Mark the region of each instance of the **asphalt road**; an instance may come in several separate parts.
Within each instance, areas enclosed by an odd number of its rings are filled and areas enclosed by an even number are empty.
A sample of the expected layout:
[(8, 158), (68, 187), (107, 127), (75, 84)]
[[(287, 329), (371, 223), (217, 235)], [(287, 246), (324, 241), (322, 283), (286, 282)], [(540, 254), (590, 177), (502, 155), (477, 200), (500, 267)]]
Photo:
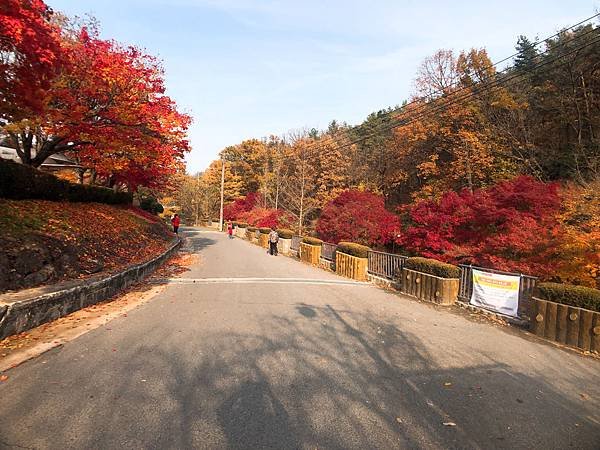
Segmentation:
[(518, 331), (475, 320), (468, 315), (417, 302), (371, 286), (350, 283), (337, 276), (282, 256), (270, 257), (261, 249), (238, 239), (229, 241), (223, 234), (187, 230), (188, 248), (202, 255), (200, 261), (151, 301), (105, 325), (8, 372), (9, 380), (0, 384), (0, 448), (102, 449), (273, 448), (339, 449), (396, 448), (518, 448), (529, 449), (600, 448), (600, 361), (546, 344)]

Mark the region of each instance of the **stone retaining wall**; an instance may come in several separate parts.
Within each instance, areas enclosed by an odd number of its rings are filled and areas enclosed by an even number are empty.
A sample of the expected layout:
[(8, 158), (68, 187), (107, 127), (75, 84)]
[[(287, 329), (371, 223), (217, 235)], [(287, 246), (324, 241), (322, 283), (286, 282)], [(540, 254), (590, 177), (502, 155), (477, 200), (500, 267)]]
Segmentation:
[(44, 287), (0, 295), (0, 339), (22, 332), (71, 313), (85, 307), (107, 299), (133, 284), (142, 280), (151, 273), (178, 250), (181, 242), (178, 238), (165, 252), (150, 261), (130, 267), (120, 272), (107, 277), (100, 275), (84, 280), (75, 280)]

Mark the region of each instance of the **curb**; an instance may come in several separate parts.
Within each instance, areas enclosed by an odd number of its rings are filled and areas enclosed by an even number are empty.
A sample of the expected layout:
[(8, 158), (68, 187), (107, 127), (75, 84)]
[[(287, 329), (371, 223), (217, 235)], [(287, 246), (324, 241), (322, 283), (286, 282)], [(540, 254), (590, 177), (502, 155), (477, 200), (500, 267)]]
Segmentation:
[(146, 262), (129, 267), (108, 277), (100, 275), (83, 281), (79, 280), (69, 281), (53, 285), (0, 295), (0, 340), (57, 319), (75, 311), (110, 298), (122, 290), (143, 279), (151, 273), (178, 250), (182, 242), (180, 238), (176, 238), (168, 249), (158, 256)]

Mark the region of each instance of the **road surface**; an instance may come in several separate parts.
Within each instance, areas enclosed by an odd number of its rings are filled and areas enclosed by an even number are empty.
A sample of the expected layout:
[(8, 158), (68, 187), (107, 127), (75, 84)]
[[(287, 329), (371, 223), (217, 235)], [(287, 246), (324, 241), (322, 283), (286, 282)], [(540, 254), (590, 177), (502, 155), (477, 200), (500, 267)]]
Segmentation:
[(286, 257), (269, 257), (264, 249), (219, 233), (187, 229), (187, 249), (199, 253), (199, 262), (148, 303), (68, 343), (7, 372), (9, 379), (0, 384), (0, 448), (64, 449), (69, 448), (104, 449), (271, 448), (336, 449), (399, 448), (520, 448), (527, 449), (600, 448), (600, 361), (538, 341), (525, 333), (416, 301), (364, 284), (354, 283)]

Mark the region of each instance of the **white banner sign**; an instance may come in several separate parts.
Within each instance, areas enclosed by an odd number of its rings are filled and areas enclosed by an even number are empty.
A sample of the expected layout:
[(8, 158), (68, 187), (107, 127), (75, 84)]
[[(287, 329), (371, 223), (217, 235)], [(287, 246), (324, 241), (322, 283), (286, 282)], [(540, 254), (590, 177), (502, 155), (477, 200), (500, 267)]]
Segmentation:
[(496, 274), (472, 269), (473, 285), (473, 290), (470, 302), (473, 305), (482, 307), (504, 314), (517, 317), (520, 285), (520, 277), (518, 276)]

